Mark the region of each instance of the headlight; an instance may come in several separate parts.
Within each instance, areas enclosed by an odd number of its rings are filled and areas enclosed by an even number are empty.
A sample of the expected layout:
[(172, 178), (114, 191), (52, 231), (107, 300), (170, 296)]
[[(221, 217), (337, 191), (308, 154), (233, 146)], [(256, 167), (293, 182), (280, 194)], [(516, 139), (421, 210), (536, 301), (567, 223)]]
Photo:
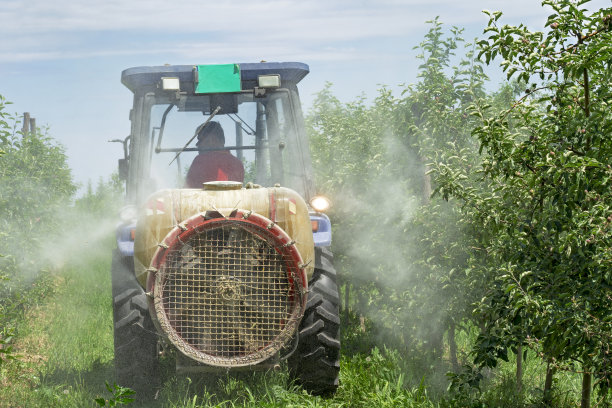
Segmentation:
[(319, 212), (324, 212), (328, 210), (330, 208), (331, 204), (330, 200), (327, 197), (323, 196), (314, 196), (310, 201), (310, 205), (311, 205), (313, 209)]

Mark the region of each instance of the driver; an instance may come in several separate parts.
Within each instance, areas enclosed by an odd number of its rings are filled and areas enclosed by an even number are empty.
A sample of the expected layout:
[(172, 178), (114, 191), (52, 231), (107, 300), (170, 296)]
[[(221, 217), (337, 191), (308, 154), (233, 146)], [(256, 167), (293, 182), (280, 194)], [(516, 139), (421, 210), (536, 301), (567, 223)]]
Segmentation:
[(192, 163), (186, 177), (186, 188), (201, 188), (203, 183), (211, 181), (234, 181), (243, 182), (244, 176), (244, 168), (242, 162), (231, 154), (228, 150), (219, 150), (207, 151), (207, 149), (222, 149), (225, 145), (225, 139), (223, 130), (219, 122), (211, 121), (204, 126), (198, 133), (198, 141), (196, 144), (200, 151)]

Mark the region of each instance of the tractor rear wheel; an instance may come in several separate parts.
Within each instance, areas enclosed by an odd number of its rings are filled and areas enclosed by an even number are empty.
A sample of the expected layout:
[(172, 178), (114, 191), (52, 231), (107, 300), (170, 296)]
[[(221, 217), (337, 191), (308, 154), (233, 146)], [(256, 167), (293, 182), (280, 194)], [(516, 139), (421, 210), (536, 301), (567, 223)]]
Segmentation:
[(160, 369), (157, 354), (157, 334), (148, 311), (148, 303), (144, 290), (138, 283), (131, 268), (126, 259), (115, 250), (113, 254), (112, 273), (114, 333), (115, 369), (116, 381), (120, 386), (128, 387), (136, 391), (138, 400), (147, 399), (155, 394), (155, 390), (160, 387)]
[(339, 294), (336, 278), (336, 272), (333, 266), (333, 255), (329, 249), (320, 247), (315, 247), (315, 269), (309, 284), (309, 295), (305, 312), (299, 328), (299, 340), (297, 349), (288, 361), (290, 376), (293, 380), (313, 395), (329, 395), (334, 394), (338, 386), (339, 373), (340, 343)]

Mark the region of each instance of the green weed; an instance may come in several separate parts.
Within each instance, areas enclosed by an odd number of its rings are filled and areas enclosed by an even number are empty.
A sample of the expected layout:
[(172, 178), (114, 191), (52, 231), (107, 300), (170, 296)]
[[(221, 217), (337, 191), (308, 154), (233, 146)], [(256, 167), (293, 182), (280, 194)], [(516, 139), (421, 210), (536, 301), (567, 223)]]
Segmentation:
[(0, 370), (2, 367), (2, 365), (10, 360), (15, 360), (17, 357), (14, 351), (13, 345), (11, 344), (14, 334), (14, 329), (12, 328), (5, 327), (0, 330)]
[(136, 393), (131, 389), (119, 386), (115, 383), (112, 387), (107, 381), (105, 384), (108, 392), (112, 395), (110, 398), (106, 399), (102, 397), (97, 398), (94, 400), (99, 406), (104, 407), (112, 407), (118, 405), (127, 405), (134, 401), (133, 395)]

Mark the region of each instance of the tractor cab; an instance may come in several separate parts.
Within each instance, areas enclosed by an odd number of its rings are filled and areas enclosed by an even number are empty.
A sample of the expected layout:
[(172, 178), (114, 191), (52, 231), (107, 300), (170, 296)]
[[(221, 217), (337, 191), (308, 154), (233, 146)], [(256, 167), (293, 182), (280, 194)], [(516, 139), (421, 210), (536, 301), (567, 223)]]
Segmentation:
[(121, 81), (134, 93), (134, 107), (131, 112), (132, 132), (126, 143), (126, 156), (120, 162), (121, 175), (127, 179), (127, 201), (132, 204), (140, 204), (152, 193), (161, 189), (186, 187), (185, 177), (195, 157), (206, 150), (198, 149), (196, 133), (205, 122), (216, 122), (221, 125), (225, 138), (225, 146), (212, 149), (229, 152), (243, 163), (245, 175), (243, 182), (267, 186), (278, 184), (295, 190), (308, 201), (314, 194), (311, 166), (297, 87), (298, 82), (308, 73), (308, 66), (300, 63), (253, 63), (215, 65), (140, 67), (124, 70)]

